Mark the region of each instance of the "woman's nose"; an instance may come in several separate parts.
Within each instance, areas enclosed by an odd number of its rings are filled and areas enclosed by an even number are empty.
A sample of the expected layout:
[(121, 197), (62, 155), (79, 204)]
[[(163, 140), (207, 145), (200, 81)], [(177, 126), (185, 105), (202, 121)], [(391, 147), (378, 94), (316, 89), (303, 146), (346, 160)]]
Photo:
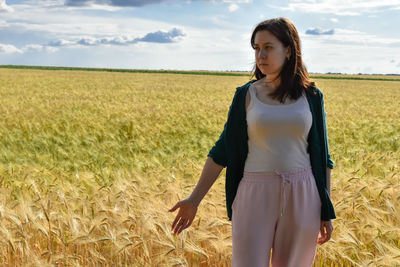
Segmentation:
[(260, 49), (259, 53), (258, 54), (259, 57), (261, 58), (265, 58), (267, 55), (266, 51), (264, 50), (266, 49)]

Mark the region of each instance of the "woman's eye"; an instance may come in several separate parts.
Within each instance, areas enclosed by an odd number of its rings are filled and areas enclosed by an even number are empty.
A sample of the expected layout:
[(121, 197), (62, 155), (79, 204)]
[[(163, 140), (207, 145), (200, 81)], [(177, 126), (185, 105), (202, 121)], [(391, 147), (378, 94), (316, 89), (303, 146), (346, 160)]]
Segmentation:
[[(269, 50), (273, 48), (272, 46), (271, 46), (262, 47), (266, 50)], [(255, 51), (259, 51), (261, 49), (259, 47), (255, 47), (254, 49)]]

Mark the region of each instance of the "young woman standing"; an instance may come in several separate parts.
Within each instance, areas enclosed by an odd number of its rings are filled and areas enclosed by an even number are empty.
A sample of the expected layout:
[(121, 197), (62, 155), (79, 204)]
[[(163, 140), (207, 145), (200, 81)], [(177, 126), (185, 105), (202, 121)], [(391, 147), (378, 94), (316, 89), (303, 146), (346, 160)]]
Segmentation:
[(226, 198), (228, 219), (232, 221), (232, 267), (264, 267), (269, 265), (271, 250), (272, 254), (271, 262), (273, 267), (312, 266), (315, 257), (316, 245), (325, 243), (330, 239), (333, 228), (331, 220), (336, 218), (330, 195), (330, 171), (334, 165), (330, 157), (323, 94), (310, 79), (302, 60), (299, 35), (293, 23), (284, 17), (262, 21), (255, 28), (251, 37), (251, 43), (255, 53), (255, 62), (254, 74), (256, 78), (237, 88), (228, 113), (228, 118), (220, 137), (210, 151), (198, 183), (190, 197), (177, 203), (169, 212), (180, 209), (172, 225), (175, 234), (190, 226), (194, 219), (199, 204), (219, 175), (223, 168), (227, 166), (226, 177)]

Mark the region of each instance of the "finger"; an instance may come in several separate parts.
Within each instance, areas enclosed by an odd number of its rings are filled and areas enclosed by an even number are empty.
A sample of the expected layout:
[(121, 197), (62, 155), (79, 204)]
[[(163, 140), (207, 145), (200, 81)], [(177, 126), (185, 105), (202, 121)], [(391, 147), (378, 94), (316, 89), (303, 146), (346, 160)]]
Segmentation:
[(189, 219), (185, 219), (182, 223), (180, 228), (179, 233), (183, 231), (183, 230), (187, 228), (187, 225), (189, 221)]
[(320, 224), (320, 228), (321, 236), (324, 231), (325, 226), (324, 223), (322, 223)]
[(319, 238), (317, 243), (320, 245), (324, 244), (326, 242), (325, 238), (321, 238), (323, 237)]
[(183, 229), (182, 230), (186, 229), (187, 228), (191, 225), (191, 220), (187, 219), (189, 220), (186, 220), (185, 224), (183, 225)]
[(182, 228), (184, 224), (182, 221), (178, 224), (178, 225), (175, 230), (175, 234), (178, 234), (179, 236), (179, 234), (183, 229)]
[(322, 240), (322, 244), (326, 242), (328, 237), (328, 232), (326, 228), (324, 226), (324, 229), (322, 231), (322, 235), (321, 240), (322, 238), (321, 242)]
[(323, 240), (325, 237), (325, 233), (323, 229), (320, 230), (320, 235), (319, 240)]
[(182, 222), (181, 227), (181, 231), (186, 228), (187, 222), (188, 224), (189, 219), (184, 219)]
[(179, 206), (178, 202), (176, 205), (169, 210), (169, 212), (172, 212), (176, 210)]
[(179, 234), (185, 229), (183, 225), (182, 225), (178, 231), (178, 235)]
[(319, 244), (323, 244), (326, 237), (325, 228), (323, 224), (322, 223), (320, 229), (320, 233), (321, 237), (317, 240), (322, 243)]
[(326, 242), (327, 241), (329, 241), (331, 237), (332, 232), (330, 228), (329, 228), (327, 232)]
[(175, 225), (176, 224), (178, 220), (178, 216), (177, 215), (172, 224), (171, 230), (172, 229), (174, 229)]
[(176, 225), (181, 218), (181, 217), (177, 215), (172, 225), (172, 229), (174, 229)]
[(175, 225), (175, 230), (176, 232), (178, 228), (183, 224), (185, 219), (181, 217), (178, 219), (180, 219)]

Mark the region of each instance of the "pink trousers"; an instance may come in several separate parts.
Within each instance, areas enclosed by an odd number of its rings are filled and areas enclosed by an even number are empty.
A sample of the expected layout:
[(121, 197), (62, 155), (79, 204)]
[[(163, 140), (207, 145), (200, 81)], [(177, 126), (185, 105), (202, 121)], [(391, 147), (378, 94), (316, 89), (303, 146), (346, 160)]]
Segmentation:
[(239, 185), (238, 190), (232, 205), (232, 267), (265, 267), (270, 266), (270, 260), (273, 267), (311, 267), (315, 257), (317, 241), (320, 225), (321, 203), (315, 180), (310, 167), (290, 172), (245, 172)]

